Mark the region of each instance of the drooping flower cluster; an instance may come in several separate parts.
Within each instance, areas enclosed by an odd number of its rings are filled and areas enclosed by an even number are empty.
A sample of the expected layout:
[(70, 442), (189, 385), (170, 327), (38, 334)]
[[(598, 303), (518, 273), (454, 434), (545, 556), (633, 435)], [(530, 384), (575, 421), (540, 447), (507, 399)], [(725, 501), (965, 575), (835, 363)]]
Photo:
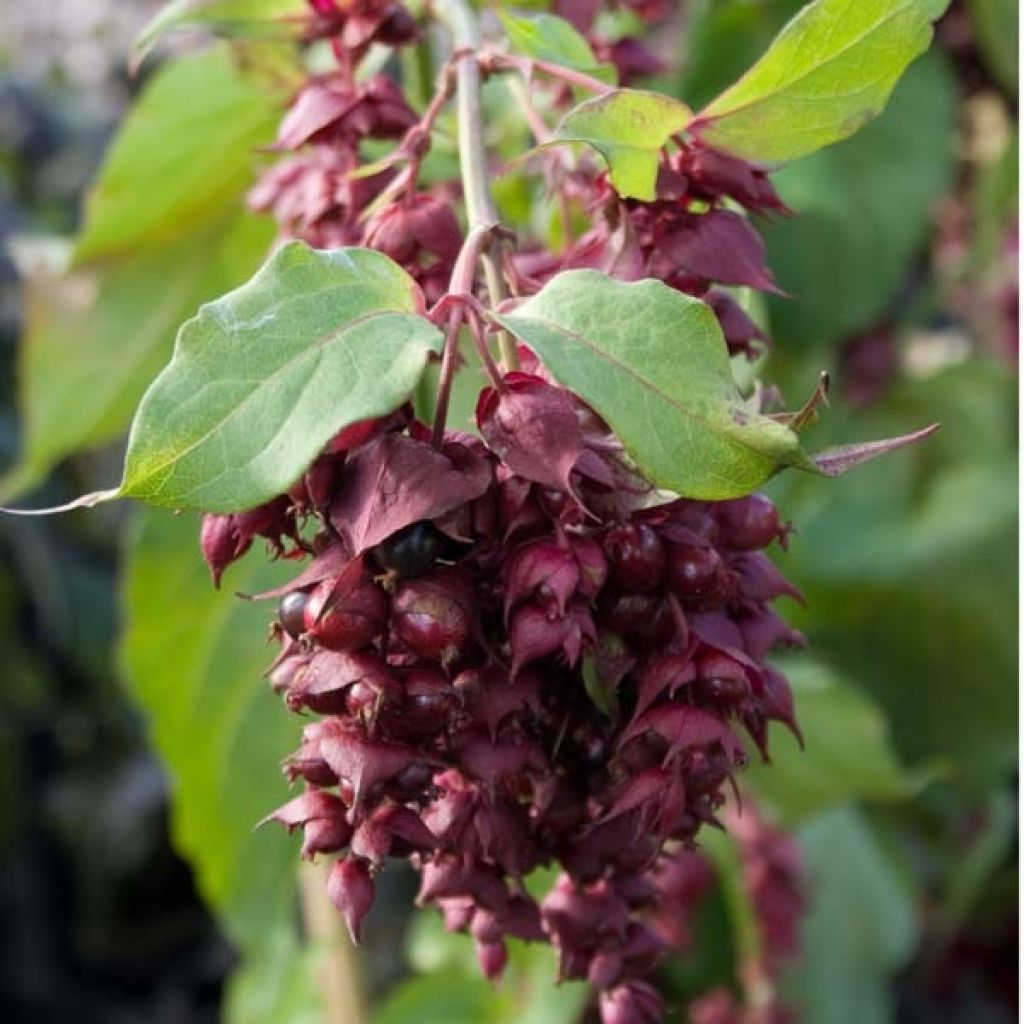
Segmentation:
[[(472, 934), (484, 973), (497, 978), (505, 965), (507, 936), (552, 943), (563, 978), (587, 978), (599, 989), (605, 1024), (660, 1020), (660, 998), (644, 978), (674, 940), (657, 913), (670, 879), (672, 850), (691, 847), (702, 823), (716, 822), (726, 784), (746, 760), (742, 732), (763, 752), (771, 720), (796, 728), (787, 681), (763, 660), (774, 646), (801, 642), (769, 606), (780, 595), (799, 597), (761, 550), (788, 535), (771, 502), (760, 496), (716, 503), (676, 500), (660, 504), (599, 419), (568, 392), (533, 374), (515, 372), (480, 397), (477, 438), (451, 431), (434, 447), (426, 427), (406, 412), (344, 430), (289, 494), (246, 516), (207, 516), (203, 526), (204, 550), (216, 577), (260, 533), (312, 560), (278, 596), (281, 650), (269, 677), (291, 710), (315, 714), (286, 770), (305, 790), (271, 817), (304, 833), (303, 856), (333, 855), (329, 892), (356, 936), (373, 900), (374, 878), (389, 857), (409, 857), (421, 876), (419, 903), (438, 906), (449, 927)], [(531, 870), (551, 863), (563, 872), (540, 904), (529, 896), (521, 881)], [(322, 526), (310, 541), (300, 523), (305, 517)]]

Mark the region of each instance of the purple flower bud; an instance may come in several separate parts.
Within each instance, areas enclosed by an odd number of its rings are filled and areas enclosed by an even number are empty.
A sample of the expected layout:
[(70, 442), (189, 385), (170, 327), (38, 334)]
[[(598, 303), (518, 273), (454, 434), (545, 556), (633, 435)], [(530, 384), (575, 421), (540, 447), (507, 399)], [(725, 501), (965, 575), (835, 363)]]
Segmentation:
[(653, 987), (646, 983), (638, 981), (632, 981), (600, 994), (600, 1012), (602, 1024), (658, 1024), (662, 1019), (664, 1010), (661, 998)]
[(378, 866), (388, 855), (405, 855), (414, 850), (430, 850), (436, 846), (436, 839), (416, 813), (408, 808), (386, 800), (357, 826), (351, 840), (352, 853)]
[(508, 962), (508, 955), (505, 943), (501, 941), (494, 942), (476, 942), (476, 951), (477, 959), (482, 972), (487, 979), (495, 982), (499, 980), (503, 974)]
[(252, 544), (252, 536), (244, 537), (238, 532), (233, 515), (203, 515), (200, 533), (200, 544), (203, 556), (211, 571), (215, 586), (219, 587), (223, 573), (228, 566), (244, 554)]
[(375, 888), (369, 867), (365, 861), (354, 858), (345, 858), (335, 862), (330, 871), (327, 883), (328, 897), (344, 918), (353, 942), (359, 943), (362, 921), (374, 902)]
[(583, 536), (574, 536), (570, 538), (569, 543), (580, 569), (579, 593), (585, 600), (593, 602), (605, 585), (608, 577), (608, 563), (600, 545), (591, 538)]
[(512, 675), (514, 679), (523, 665), (561, 651), (570, 669), (578, 660), (585, 640), (592, 644), (596, 639), (596, 630), (589, 614), (585, 609), (577, 607), (570, 608), (567, 615), (551, 617), (550, 613), (536, 604), (523, 604), (513, 612), (508, 630), (509, 644), (513, 658)]
[(342, 714), (350, 707), (347, 699), (356, 687), (369, 692), (370, 708), (373, 714), (388, 700), (396, 701), (401, 688), (378, 656), (366, 651), (354, 652), (316, 651), (294, 675), (286, 690), (286, 702), (293, 711), (306, 708), (322, 714)]
[(567, 602), (576, 591), (580, 581), (580, 566), (573, 553), (569, 548), (548, 542), (535, 542), (520, 548), (507, 562), (505, 576), (505, 599), (506, 617), (513, 606), (528, 598), (536, 598), (542, 605), (554, 607), (560, 617), (565, 615)]

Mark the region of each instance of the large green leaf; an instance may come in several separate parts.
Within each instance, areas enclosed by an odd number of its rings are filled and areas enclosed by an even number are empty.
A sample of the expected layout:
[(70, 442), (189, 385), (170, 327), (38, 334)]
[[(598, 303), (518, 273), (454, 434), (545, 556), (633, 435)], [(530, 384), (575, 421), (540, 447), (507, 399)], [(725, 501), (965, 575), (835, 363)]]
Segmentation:
[(752, 161), (775, 163), (802, 156), (851, 135), (881, 111), (898, 78), (913, 59), (925, 51), (932, 37), (933, 0), (818, 0), (799, 13), (781, 32), (767, 52), (738, 82), (709, 104), (696, 118), (691, 129), (709, 143)]
[(337, 431), (357, 421), (389, 413), (409, 398), (422, 374), (429, 355), (440, 351), (442, 335), (423, 315), (423, 299), (417, 285), (402, 269), (380, 253), (365, 249), (313, 250), (299, 242), (283, 246), (247, 284), (207, 306), (181, 329), (172, 360), (144, 396), (132, 428), (120, 495), (168, 506), (227, 512), (252, 507), (287, 489)]
[(682, 37), (678, 43), (683, 52), (677, 88), (673, 91), (695, 110), (710, 102), (740, 77), (766, 50), (782, 26), (803, 6), (800, 0), (696, 0), (690, 6), (690, 15), (685, 24), (680, 26)]
[(785, 824), (792, 824), (833, 806), (854, 801), (898, 801), (908, 798), (914, 791), (914, 780), (904, 772), (891, 747), (885, 717), (872, 701), (824, 664), (804, 657), (787, 658), (782, 667), (790, 681), (796, 703), (797, 717), (807, 745), (803, 750), (789, 731), (777, 727), (771, 737), (771, 764), (752, 763), (743, 779)]
[(808, 863), (810, 910), (802, 931), (802, 954), (783, 987), (785, 1000), (793, 1005), (801, 1019), (818, 1024), (888, 1024), (892, 1019), (890, 981), (912, 953), (916, 936), (915, 912), (908, 892), (863, 818), (853, 809), (840, 808), (820, 816), (800, 830), (799, 837)]
[(892, 305), (926, 239), (936, 203), (949, 191), (954, 167), (953, 143), (957, 113), (955, 78), (945, 59), (935, 52), (916, 64), (899, 84), (885, 113), (851, 140), (782, 169), (774, 179), (783, 197), (799, 216), (759, 225), (767, 246), (769, 264), (790, 297), (768, 297), (773, 337), (782, 348), (827, 347), (841, 338), (874, 325)]
[(610, 424), (642, 471), (659, 486), (690, 497), (718, 499), (749, 493), (785, 465), (814, 469), (791, 430), (755, 412), (741, 398), (731, 375), (728, 356), (717, 321), (708, 306), (653, 280), (624, 284), (594, 270), (563, 272), (514, 312), (498, 317), (502, 324), (534, 349), (557, 379), (585, 400)]
[(583, 142), (589, 144), (603, 156), (608, 165), (611, 182), (620, 196), (648, 201), (655, 199), (659, 152), (671, 137), (685, 129), (692, 117), (690, 110), (682, 103), (662, 94), (629, 89), (617, 89), (582, 103), (566, 114), (555, 129), (552, 142)]
[(257, 148), (271, 143), (280, 113), (280, 98), (256, 79), (236, 69), (229, 50), (219, 47), (197, 56), (180, 59), (161, 68), (127, 116), (108, 152), (98, 180), (87, 200), (85, 226), (76, 246), (76, 263), (118, 255), (135, 257), (140, 247), (168, 243), (188, 233), (205, 230), (228, 209), (236, 209), (243, 191), (251, 184), (257, 162)]
[[(243, 973), (244, 986), (230, 1001), (246, 1009), (231, 1019), (239, 1024), (280, 1024), (282, 1017), (271, 1011), (285, 989), (295, 984), (290, 957), (298, 951), (295, 883), (298, 845), (278, 829), (255, 829), (256, 822), (289, 797), (280, 769), (281, 759), (297, 745), (299, 722), (287, 713), (261, 676), (273, 654), (266, 641), (267, 608), (238, 600), (230, 591), (215, 591), (197, 551), (198, 519), (139, 510), (128, 545), (123, 594), (124, 629), (120, 653), (124, 677), (147, 718), (151, 738), (169, 773), (172, 797), (172, 834), (177, 847), (193, 866), (202, 895), (219, 914), (228, 934), (243, 952), (243, 964), (262, 962), (259, 980)], [(281, 569), (256, 558), (235, 568), (234, 586), (253, 592), (281, 582)], [(307, 999), (316, 995), (312, 978), (305, 977)]]
[(40, 481), (58, 460), (72, 452), (96, 447), (116, 439), (126, 428), (144, 391), (169, 357), (176, 329), (202, 303), (239, 284), (257, 268), (268, 248), (273, 230), (272, 224), (239, 211), (210, 224), (207, 230), (160, 247), (144, 249), (132, 259), (82, 267), (63, 278), (43, 277), (28, 280), (26, 291), (27, 330), (19, 354), (23, 439), (19, 462), (0, 486), (4, 494), (18, 493)]

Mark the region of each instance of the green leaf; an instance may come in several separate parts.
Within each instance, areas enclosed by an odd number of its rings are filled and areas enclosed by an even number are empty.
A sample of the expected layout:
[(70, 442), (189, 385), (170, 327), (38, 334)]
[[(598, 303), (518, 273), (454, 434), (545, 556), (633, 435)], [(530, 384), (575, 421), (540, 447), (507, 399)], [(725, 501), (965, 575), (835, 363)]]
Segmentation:
[(614, 83), (617, 77), (614, 67), (599, 62), (586, 39), (566, 20), (555, 15), (545, 13), (524, 15), (515, 15), (506, 10), (499, 10), (498, 14), (513, 46), (528, 57), (581, 71), (607, 82)]
[(933, 15), (927, 0), (819, 0), (803, 10), (785, 27), (764, 55), (738, 82), (713, 101), (698, 116), (690, 128), (706, 142), (752, 161), (771, 163), (788, 161), (850, 136), (881, 111), (898, 78), (913, 59), (926, 50), (932, 37), (931, 22)]
[(24, 424), (20, 462), (0, 486), (6, 497), (35, 485), (59, 459), (79, 449), (96, 447), (117, 438), (126, 428), (143, 392), (171, 351), (175, 330), (200, 304), (243, 282), (262, 261), (274, 232), (271, 221), (246, 215), (241, 200), (252, 179), (254, 148), (272, 138), (279, 101), (236, 70), (226, 51), (218, 50), (171, 64), (156, 73), (126, 118), (112, 146), (87, 209), (86, 222), (68, 278), (30, 280), (27, 293), (26, 340), (19, 353), (19, 403)]
[(225, 36), (261, 37), (282, 35), (289, 27), (287, 19), (302, 15), (308, 9), (303, 0), (174, 0), (164, 5), (146, 25), (135, 41), (133, 58), (138, 65), (163, 36), (176, 31), (206, 28)]
[(593, 270), (563, 272), (514, 312), (497, 317), (504, 326), (535, 350), (559, 382), (576, 392), (609, 423), (641, 470), (657, 485), (693, 498), (718, 499), (748, 494), (785, 465), (814, 471), (815, 467), (801, 449), (796, 435), (784, 426), (753, 411), (740, 396), (731, 375), (727, 351), (716, 318), (707, 305), (653, 280), (625, 284)]
[(29, 278), (25, 288), (26, 334), (19, 351), (23, 440), (18, 465), (0, 483), (0, 491), (9, 497), (38, 483), (60, 459), (77, 450), (96, 448), (119, 437), (127, 427), (145, 389), (169, 358), (177, 328), (199, 305), (242, 283), (258, 266), (271, 243), (273, 224), (238, 211), (211, 223), (206, 230), (163, 246), (145, 248), (130, 260), (105, 262), (80, 268), (61, 278)]
[(802, 931), (802, 956), (783, 984), (783, 1000), (793, 1005), (800, 1019), (820, 1024), (887, 1024), (892, 1020), (890, 986), (894, 976), (912, 954), (917, 933), (915, 908), (905, 887), (863, 818), (856, 811), (840, 808), (816, 818), (798, 833), (809, 870), (810, 910)]
[(780, 727), (772, 730), (770, 766), (754, 760), (743, 779), (785, 824), (795, 823), (832, 806), (853, 801), (900, 801), (914, 794), (915, 781), (904, 772), (892, 749), (884, 716), (874, 703), (825, 664), (800, 657), (787, 659), (780, 665), (790, 681), (796, 704), (797, 718), (806, 739), (806, 748), (802, 750), (793, 735)]
[(709, 103), (736, 80), (764, 53), (779, 30), (804, 4), (799, 0), (712, 0), (701, 4), (694, 4), (692, 14), (682, 33), (679, 45), (683, 50), (678, 86), (672, 93), (682, 98), (696, 110)]
[(898, 86), (885, 113), (853, 139), (782, 169), (773, 179), (783, 198), (799, 216), (759, 225), (777, 281), (792, 298), (767, 297), (772, 335), (781, 349), (825, 349), (846, 335), (870, 328), (889, 311), (928, 238), (936, 205), (948, 192), (953, 178), (957, 96), (956, 78), (944, 57), (932, 52), (912, 67)]
[[(239, 600), (228, 592), (215, 590), (197, 551), (197, 518), (140, 510), (128, 540), (122, 602), (124, 624), (120, 652), (121, 671), (147, 719), (151, 739), (169, 774), (172, 794), (172, 834), (176, 847), (192, 863), (200, 890), (242, 952), (243, 964), (264, 962), (262, 986), (243, 979), (237, 997), (248, 1011), (231, 1019), (243, 1024), (280, 1024), (272, 1006), (282, 990), (270, 984), (275, 975), (287, 986), (292, 952), (298, 950), (296, 900), (297, 843), (280, 829), (254, 827), (266, 814), (289, 798), (279, 763), (298, 743), (299, 721), (287, 713), (261, 676), (273, 654), (266, 642), (267, 607)], [(255, 560), (237, 565), (235, 585), (253, 593), (282, 581), (282, 567)], [(315, 993), (313, 978), (305, 977), (306, 993)]]
[(87, 200), (85, 227), (76, 245), (75, 263), (118, 255), (133, 258), (141, 247), (169, 243), (190, 232), (206, 230), (229, 209), (236, 210), (257, 166), (256, 149), (273, 141), (282, 98), (236, 69), (227, 48), (218, 48), (197, 56), (177, 60), (161, 68), (127, 116), (108, 153), (97, 182)]
[(690, 110), (682, 103), (662, 94), (629, 89), (617, 89), (582, 103), (565, 115), (555, 130), (552, 142), (584, 142), (596, 149), (607, 162), (612, 183), (621, 196), (649, 201), (655, 198), (659, 151), (671, 137), (686, 128), (692, 117)]
[(248, 283), (205, 307), (181, 329), (172, 360), (145, 394), (132, 427), (120, 495), (162, 505), (225, 512), (252, 507), (289, 488), (336, 432), (354, 422), (390, 413), (410, 397), (431, 353), (440, 352), (442, 334), (422, 315), (423, 301), (417, 285), (402, 269), (380, 253), (359, 248), (319, 252), (298, 242), (282, 247)]

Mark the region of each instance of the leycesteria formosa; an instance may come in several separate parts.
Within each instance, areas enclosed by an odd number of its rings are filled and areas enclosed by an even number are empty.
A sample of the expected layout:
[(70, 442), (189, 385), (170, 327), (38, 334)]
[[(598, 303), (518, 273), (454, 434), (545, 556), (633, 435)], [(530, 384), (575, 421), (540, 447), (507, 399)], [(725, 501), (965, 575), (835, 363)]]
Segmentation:
[[(598, 1), (558, 0), (547, 15), (477, 14), (462, 0), (410, 10), (394, 0), (310, 0), (304, 16), (286, 22), (302, 49), (319, 56), (283, 111), (271, 160), (247, 194), (250, 208), (276, 219), (281, 245), (252, 282), (206, 307), (182, 329), (172, 362), (150, 388), (135, 419), (122, 486), (77, 503), (127, 497), (204, 511), (200, 545), (215, 582), (261, 538), (274, 556), (301, 562), (289, 584), (254, 597), (277, 602), (270, 684), (308, 724), (284, 768), (297, 793), (268, 818), (302, 834), (301, 856), (330, 860), (327, 893), (357, 940), (388, 859), (405, 858), (420, 875), (418, 904), (438, 908), (449, 928), (471, 935), (485, 976), (502, 976), (510, 937), (554, 946), (560, 978), (589, 980), (604, 1024), (658, 1024), (665, 1010), (651, 973), (668, 952), (688, 947), (692, 910), (714, 877), (699, 848), (706, 825), (732, 829), (767, 954), (754, 967), (765, 980), (794, 949), (804, 898), (798, 849), (749, 803), (728, 798), (750, 756), (768, 758), (772, 722), (801, 736), (792, 694), (770, 653), (805, 642), (776, 612), (777, 600), (804, 600), (770, 559), (793, 531), (759, 486), (787, 466), (831, 476), (930, 432), (807, 454), (799, 436), (826, 397), (826, 377), (799, 411), (785, 411), (773, 388), (736, 386), (732, 366), (760, 358), (769, 340), (751, 310), (750, 293), (779, 292), (755, 220), (791, 216), (769, 177), (774, 165), (842, 138), (880, 108), (903, 68), (929, 42), (929, 3), (907, 2), (905, 17), (854, 25), (846, 5), (820, 0), (798, 16), (750, 73), (699, 113), (661, 94), (621, 86), (664, 67), (640, 36), (611, 36)], [(536, 145), (515, 165), (537, 180), (531, 199), (560, 217), (555, 233), (504, 226), (489, 185), (503, 171), (483, 116), (502, 94)], [(693, 1022), (785, 1020), (783, 1007), (717, 990), (691, 1007)], [(411, 48), (438, 53), (437, 24), (450, 29), (433, 96), (414, 101), (411, 80), (379, 54)], [(479, 371), (474, 421), (449, 422), (454, 389)], [(670, 18), (672, 2), (626, 1), (634, 27)], [(536, 899), (523, 882), (538, 867), (558, 869), (551, 891)], [(449, 179), (438, 142), (456, 131), (461, 172)], [(847, 77), (833, 89), (799, 90), (823, 70)], [(424, 371), (439, 363), (430, 395)]]

